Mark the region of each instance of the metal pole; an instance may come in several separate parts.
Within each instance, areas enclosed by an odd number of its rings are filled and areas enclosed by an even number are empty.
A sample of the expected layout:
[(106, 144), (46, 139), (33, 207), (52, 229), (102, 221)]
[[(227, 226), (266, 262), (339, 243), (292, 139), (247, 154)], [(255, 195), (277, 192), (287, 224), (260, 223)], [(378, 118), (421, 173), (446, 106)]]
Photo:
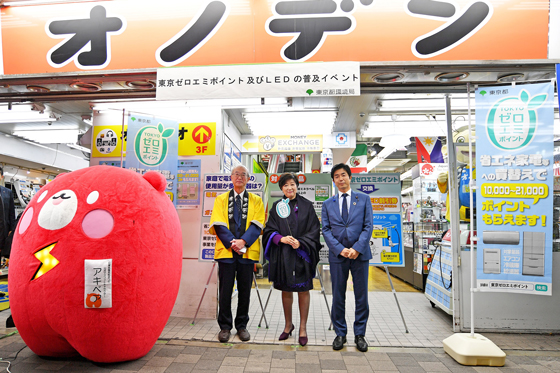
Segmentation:
[(321, 291), (324, 297), (324, 298), (329, 315), (329, 319), (331, 320), (330, 326), (329, 326), (328, 330), (331, 330), (333, 325), (332, 321), (331, 310), (327, 299), (326, 294), (323, 283), (322, 277), (320, 272), (317, 267), (316, 272), (317, 273), (320, 283), (321, 287)]
[(125, 132), (124, 127), (125, 129), (125, 109), (123, 109), (122, 121), (121, 138), (121, 166), (119, 167), (124, 168), (124, 163), (123, 158), (124, 150)]
[(473, 165), (472, 164), (472, 139), (471, 116), (470, 93), (470, 83), (467, 83), (468, 103), (468, 121), (469, 143), (469, 187), (470, 209), (470, 250), (471, 272), (470, 307), (471, 305), (470, 313), (471, 321), (471, 337), (474, 338), (474, 293), (476, 286), (476, 276), (473, 237), (474, 220), (473, 213), (475, 206), (473, 206), (473, 188), (474, 184), (472, 172)]
[[(259, 322), (258, 326), (260, 329), (262, 321), (264, 317), (269, 301), (270, 298), (273, 290), (273, 286), (271, 284), (270, 290), (268, 295), (267, 300), (264, 307), (263, 313)], [(268, 329), (268, 326), (267, 327)]]
[(192, 325), (196, 324), (195, 323), (196, 318), (202, 303), (204, 297), (209, 285), (214, 269), (216, 265), (216, 262), (214, 262), (209, 276), (205, 287), (201, 298), (196, 312), (193, 320), (191, 324)]
[(266, 327), (268, 330), (269, 326), (266, 317), (264, 313), (264, 310), (262, 302), (258, 288), (258, 285), (256, 279), (255, 273), (253, 271), (253, 274), (254, 282), (257, 294), (261, 309), (263, 313), (262, 315), (263, 315), (265, 322)]
[(403, 323), (404, 324), (406, 333), (409, 333), (403, 314), (397, 297), (396, 292), (393, 285), (388, 268), (387, 266), (384, 266), (386, 272), (391, 286), (392, 292), (393, 294), (401, 316)]
[[(452, 272), (457, 284), (460, 280), (459, 259), (461, 254), (460, 247), (460, 233), (459, 214), (458, 191), (458, 186), (457, 165), (455, 145), (453, 141), (453, 134), (450, 98), (449, 94), (445, 94), (445, 109), (447, 128), (448, 162), (449, 171), (448, 180), (449, 205), (447, 207), (450, 211), (451, 245), (453, 260), (453, 270)], [(460, 286), (453, 286), (453, 329), (456, 333), (458, 327), (460, 330), (461, 321)]]

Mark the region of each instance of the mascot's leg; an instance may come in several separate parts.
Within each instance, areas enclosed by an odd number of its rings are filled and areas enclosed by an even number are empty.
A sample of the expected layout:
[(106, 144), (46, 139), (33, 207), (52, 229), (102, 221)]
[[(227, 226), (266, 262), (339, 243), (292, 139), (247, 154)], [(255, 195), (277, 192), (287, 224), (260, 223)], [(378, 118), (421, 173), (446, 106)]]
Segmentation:
[[(36, 354), (40, 356), (51, 357), (66, 357), (79, 356), (79, 353), (70, 345), (66, 339), (49, 327), (45, 321), (44, 325), (38, 331), (28, 325), (31, 324), (17, 318), (13, 318), (19, 332), (27, 346)], [(34, 324), (35, 327), (38, 324)]]

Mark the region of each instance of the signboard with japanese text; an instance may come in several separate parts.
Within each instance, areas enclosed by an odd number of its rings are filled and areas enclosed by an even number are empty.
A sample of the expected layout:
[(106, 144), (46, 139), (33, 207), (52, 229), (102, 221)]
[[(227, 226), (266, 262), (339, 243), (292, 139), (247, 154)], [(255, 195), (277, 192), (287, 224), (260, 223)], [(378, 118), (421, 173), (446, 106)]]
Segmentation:
[(288, 153), (314, 152), (318, 152), (322, 151), (322, 147), (323, 135), (274, 135), (270, 136), (258, 136), (258, 153), (280, 153), (284, 154)]
[(286, 1), (199, 0), (151, 3), (128, 0), (119, 0), (3, 7), (1, 25), (4, 75), (43, 74), (107, 70), (136, 70), (175, 66), (199, 66), (233, 64), (256, 64), (314, 61), (402, 62), (437, 61), (548, 59), (550, 1), (525, 0), (443, 1), (435, 8), (429, 1), (409, 0), (371, 1)]
[[(107, 126), (93, 126), (92, 157), (121, 157), (121, 147), (122, 145), (123, 154), (126, 155), (126, 136), (123, 144), (122, 139), (123, 139), (122, 132), (122, 125), (111, 125)], [(125, 134), (127, 130), (127, 126), (125, 126)]]
[(179, 123), (178, 154), (180, 156), (196, 156), (215, 155), (216, 122), (209, 122), (207, 123)]
[(151, 170), (160, 172), (167, 179), (167, 185), (165, 193), (169, 196), (170, 200), (176, 205), (176, 195), (177, 187), (176, 180), (177, 170), (178, 126), (176, 121), (158, 118), (152, 116), (138, 115), (134, 113), (128, 113), (128, 133), (127, 137), (130, 142), (130, 148), (127, 155), (126, 164), (127, 168), (141, 174)]
[(177, 204), (176, 202), (177, 209), (182, 209), (193, 208), (199, 206), (201, 202), (200, 192), (201, 190), (200, 186), (201, 172), (201, 159), (187, 159), (178, 161), (177, 176)]
[(476, 112), (477, 154), (476, 158), (477, 176), (477, 285), (480, 291), (551, 295), (553, 211), (553, 160), (554, 88), (552, 83), (478, 88), (476, 92)]
[(232, 169), (232, 145), (231, 141), (228, 137), (224, 135), (223, 156), (222, 170), (224, 174), (230, 174)]
[(396, 173), (376, 173), (372, 174), (357, 174), (351, 178), (351, 185), (352, 190), (358, 190), (368, 195), (370, 199), (373, 212), (373, 229), (372, 236), (370, 240), (370, 248), (373, 255), (369, 265), (382, 266), (404, 266), (405, 262), (404, 249), (402, 237), (401, 206), (401, 189), (400, 174)]
[[(305, 174), (297, 174), (299, 185), (297, 188), (297, 193), (308, 200), (312, 203), (318, 218), (321, 223), (322, 208), (324, 201), (331, 197), (333, 188), (330, 174), (321, 174), (307, 173)], [(275, 201), (283, 197), (284, 195), (278, 183), (279, 179), (279, 174), (273, 174), (269, 176), (268, 194), (268, 206), (271, 207)], [(329, 250), (321, 233), (320, 240), (322, 247), (319, 253), (319, 264), (329, 264), (328, 257)]]
[[(242, 153), (268, 153), (273, 151), (275, 145), (280, 146), (287, 150), (277, 151), (281, 153), (291, 152), (294, 148), (304, 148), (311, 147), (313, 148), (322, 147), (318, 150), (312, 150), (312, 152), (318, 152), (322, 151), (326, 148), (356, 148), (356, 134), (352, 132), (338, 132), (330, 134), (299, 136), (286, 136), (276, 135), (272, 127), (268, 136), (241, 135)], [(300, 150), (295, 152), (302, 152)]]
[(91, 260), (85, 259), (84, 264), (85, 277), (84, 286), (84, 308), (95, 309), (112, 308), (112, 259)]
[(360, 66), (358, 62), (327, 62), (325, 63), (248, 65), (187, 67), (169, 69), (163, 68), (157, 70), (156, 100), (177, 100), (200, 99), (270, 97), (348, 96), (360, 96)]
[[(216, 241), (215, 236), (209, 233), (210, 219), (216, 197), (233, 189), (233, 185), (230, 174), (207, 174), (203, 176), (203, 203), (201, 241), (201, 246), (199, 252), (199, 261), (212, 261), (214, 258), (214, 250)], [(262, 198), (266, 183), (265, 174), (251, 174), (250, 179), (246, 186), (247, 191), (253, 193)]]

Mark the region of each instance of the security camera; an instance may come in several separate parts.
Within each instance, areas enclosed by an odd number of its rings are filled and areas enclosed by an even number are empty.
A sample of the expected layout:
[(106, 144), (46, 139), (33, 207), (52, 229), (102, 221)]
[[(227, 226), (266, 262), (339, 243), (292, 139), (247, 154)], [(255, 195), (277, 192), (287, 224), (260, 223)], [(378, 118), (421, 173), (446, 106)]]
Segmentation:
[(363, 118), (364, 116), (365, 118), (365, 113), (361, 112), (360, 111), (359, 116)]
[(50, 121), (46, 123), (49, 125), (52, 125), (52, 122)]

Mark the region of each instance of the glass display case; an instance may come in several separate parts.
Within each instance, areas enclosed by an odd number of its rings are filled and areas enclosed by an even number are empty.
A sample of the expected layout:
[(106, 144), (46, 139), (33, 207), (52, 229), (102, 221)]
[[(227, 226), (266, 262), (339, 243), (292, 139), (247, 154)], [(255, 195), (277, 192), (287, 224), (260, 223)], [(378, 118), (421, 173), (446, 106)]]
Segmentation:
[(445, 219), (446, 207), (446, 194), (440, 192), (437, 185), (437, 175), (441, 172), (445, 172), (447, 168), (447, 164), (440, 164), (437, 168), (430, 164), (420, 164), (419, 167), (429, 166), (430, 173), (420, 171), (415, 179), (413, 179), (413, 203), (416, 204), (413, 216), (415, 240), (414, 250), (415, 260), (422, 263), (416, 266), (417, 273), (427, 274), (429, 265), (437, 248), (433, 244), (434, 241), (440, 241), (443, 235), (448, 228), (448, 223)]

